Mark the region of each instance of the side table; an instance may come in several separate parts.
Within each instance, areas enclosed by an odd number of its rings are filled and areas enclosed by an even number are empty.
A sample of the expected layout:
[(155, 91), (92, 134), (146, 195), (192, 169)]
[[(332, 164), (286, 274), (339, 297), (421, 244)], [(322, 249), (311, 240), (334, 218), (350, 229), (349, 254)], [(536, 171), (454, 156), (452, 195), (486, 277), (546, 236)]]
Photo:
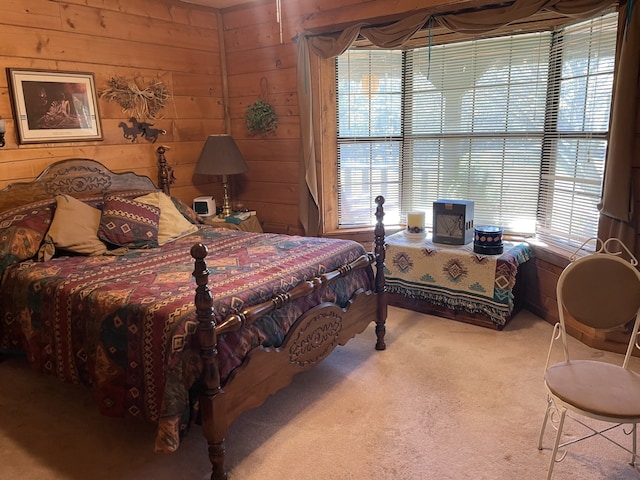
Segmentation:
[(215, 227), (250, 232), (263, 233), (263, 231), (257, 216), (253, 215), (247, 219), (238, 224), (232, 223), (227, 223), (224, 218), (221, 218), (217, 216), (203, 217), (204, 223)]
[(499, 255), (487, 255), (474, 253), (472, 243), (458, 246), (433, 243), (430, 238), (414, 240), (401, 231), (386, 238), (386, 250), (385, 273), (389, 304), (502, 330), (521, 303), (520, 296), (522, 285), (521, 265), (533, 257), (533, 252), (526, 242), (504, 242), (504, 252)]

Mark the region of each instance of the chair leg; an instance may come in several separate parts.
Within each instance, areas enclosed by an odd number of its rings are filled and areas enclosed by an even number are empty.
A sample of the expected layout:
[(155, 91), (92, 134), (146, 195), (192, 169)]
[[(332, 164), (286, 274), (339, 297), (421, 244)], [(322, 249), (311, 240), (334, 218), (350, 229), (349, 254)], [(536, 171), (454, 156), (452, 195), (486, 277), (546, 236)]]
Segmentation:
[(637, 453), (637, 424), (634, 423), (632, 427), (632, 431), (631, 433), (633, 437), (632, 438), (632, 459), (630, 465), (636, 468), (637, 462), (636, 463)]
[(559, 446), (562, 435), (563, 426), (566, 417), (567, 409), (563, 407), (560, 414), (560, 417), (557, 428), (557, 432), (552, 453), (549, 467), (548, 471), (547, 480), (551, 480), (553, 469), (557, 460), (556, 459)]
[(538, 446), (538, 450), (542, 450), (542, 445), (543, 437), (546, 427), (546, 426), (549, 416), (552, 404), (551, 400), (548, 396), (547, 401), (547, 406), (545, 414), (540, 432)]

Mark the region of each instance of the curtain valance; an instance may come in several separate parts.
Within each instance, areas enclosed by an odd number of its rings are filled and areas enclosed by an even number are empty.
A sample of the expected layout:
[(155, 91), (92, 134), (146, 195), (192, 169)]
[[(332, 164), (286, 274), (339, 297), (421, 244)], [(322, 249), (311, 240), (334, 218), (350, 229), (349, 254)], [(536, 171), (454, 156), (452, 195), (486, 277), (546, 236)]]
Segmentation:
[(477, 10), (469, 11), (433, 14), (426, 11), (408, 16), (396, 22), (382, 26), (372, 26), (365, 23), (358, 23), (348, 27), (340, 32), (322, 35), (307, 35), (310, 49), (321, 58), (329, 58), (342, 55), (360, 35), (376, 46), (390, 49), (399, 48), (417, 32), (430, 22), (458, 33), (477, 34), (491, 31), (521, 19), (530, 17), (539, 12), (545, 10), (569, 17), (589, 17), (616, 4), (615, 0), (514, 0), (507, 6), (501, 6), (494, 8), (487, 6)]

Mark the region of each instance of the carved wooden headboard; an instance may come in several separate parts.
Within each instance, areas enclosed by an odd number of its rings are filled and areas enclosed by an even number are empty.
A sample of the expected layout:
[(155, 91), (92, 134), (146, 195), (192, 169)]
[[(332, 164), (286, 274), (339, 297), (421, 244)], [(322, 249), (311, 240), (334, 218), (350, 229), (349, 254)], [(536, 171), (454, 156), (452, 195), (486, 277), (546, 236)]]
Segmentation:
[[(98, 161), (81, 158), (73, 158), (64, 160), (51, 164), (35, 179), (31, 182), (13, 183), (0, 191), (0, 212), (22, 205), (36, 201), (51, 198), (58, 194), (67, 194), (76, 197), (104, 193), (110, 191), (135, 190), (154, 190), (159, 189), (149, 177), (139, 175), (132, 172), (114, 173)], [(169, 186), (172, 182), (173, 177), (171, 169), (164, 158), (164, 147), (158, 147), (159, 161), (159, 183), (164, 193), (169, 194)]]

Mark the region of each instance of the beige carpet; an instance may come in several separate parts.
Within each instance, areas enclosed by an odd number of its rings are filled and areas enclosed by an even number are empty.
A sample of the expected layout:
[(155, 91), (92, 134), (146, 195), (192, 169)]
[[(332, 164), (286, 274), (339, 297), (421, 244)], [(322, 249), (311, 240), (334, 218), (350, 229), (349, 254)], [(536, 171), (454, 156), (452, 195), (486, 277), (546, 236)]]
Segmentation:
[[(331, 355), (322, 365), (297, 377), (292, 385), (255, 410), (247, 413), (232, 426), (227, 442), (227, 460), (231, 480), (430, 479), (475, 479), (500, 480), (545, 478), (550, 452), (537, 450), (537, 438), (545, 406), (542, 372), (552, 326), (528, 312), (522, 312), (501, 332), (391, 307), (388, 323), (387, 351), (375, 352), (373, 327)], [(153, 454), (153, 426), (100, 416), (87, 389), (67, 385), (31, 371), (22, 360), (12, 358), (0, 363), (0, 479), (57, 479), (128, 480), (157, 479), (209, 479), (206, 443), (197, 429), (191, 431), (176, 454)], [(640, 479), (627, 463), (629, 455), (597, 438), (574, 446), (565, 460), (556, 466), (555, 479)], [(593, 352), (575, 340), (572, 345), (589, 356)], [(568, 432), (581, 431), (571, 422), (566, 428)], [(551, 446), (552, 433), (546, 433), (546, 446)]]

